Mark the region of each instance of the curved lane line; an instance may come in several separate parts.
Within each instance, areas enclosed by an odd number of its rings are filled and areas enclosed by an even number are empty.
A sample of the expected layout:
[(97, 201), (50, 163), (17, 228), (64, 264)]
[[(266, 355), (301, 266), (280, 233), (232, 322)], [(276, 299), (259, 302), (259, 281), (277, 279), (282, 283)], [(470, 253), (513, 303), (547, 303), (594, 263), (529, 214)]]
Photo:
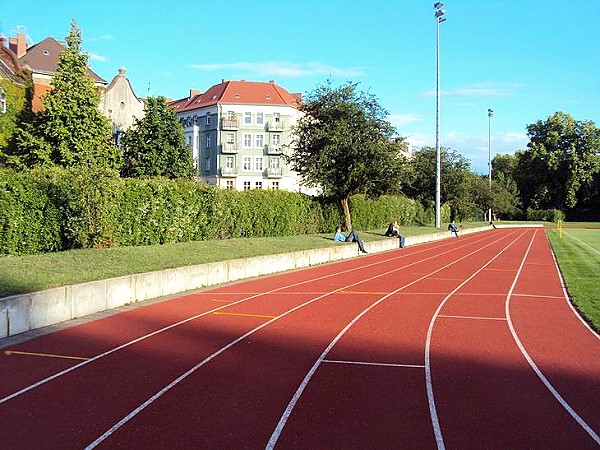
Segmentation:
[[(373, 308), (391, 296), (443, 270), (463, 260), (501, 240), (502, 239), (498, 239), (464, 256), (449, 263), (444, 266), (417, 279), (395, 290), (384, 296), (368, 307), (360, 313), (345, 327), (340, 332), (332, 341), (319, 357), (307, 374), (287, 406), (271, 436), (265, 448), (267, 450), (272, 450), (275, 446), (294, 408), (311, 379), (318, 368), (325, 360), (330, 351), (349, 329), (361, 318)], [(427, 363), (425, 367), (427, 371)], [(515, 239), (516, 241), (520, 236)]]
[[(64, 370), (56, 373), (0, 399), (0, 405), (42, 385), (69, 373), (109, 355), (158, 334), (199, 318), (258, 297), (274, 293), (291, 287), (298, 286), (323, 279), (377, 265), (404, 258), (404, 253), (403, 255), (353, 268), (337, 273), (330, 274), (315, 278), (287, 285), (265, 292), (254, 294), (231, 303), (204, 312), (159, 329), (97, 355)], [(432, 257), (420, 261), (422, 261), (448, 253), (453, 249), (440, 253)], [(412, 255), (425, 252), (432, 249), (428, 248), (411, 254)], [(475, 243), (484, 239), (474, 239)], [(446, 243), (436, 248), (450, 245)], [(409, 266), (405, 266), (395, 270), (400, 270)], [(474, 243), (469, 240), (469, 244)]]
[(526, 350), (517, 334), (511, 319), (510, 312), (510, 301), (512, 294), (525, 263), (527, 257), (537, 234), (536, 230), (522, 261), (508, 294), (505, 303), (505, 309), (509, 328), (515, 342), (523, 355), (535, 373), (545, 386), (561, 405), (573, 418), (590, 436), (600, 446), (600, 438), (596, 432), (587, 424), (558, 392), (538, 367)]
[(439, 313), (445, 304), (456, 292), (488, 266), (526, 233), (524, 232), (503, 248), (496, 256), (495, 256), (447, 295), (438, 307), (433, 316), (430, 323), (427, 334), (425, 350), (425, 371), (427, 395), (432, 423), (434, 430), (438, 450), (444, 450), (445, 446), (435, 403), (432, 381), (430, 355), (431, 342), (433, 329), (436, 320), (440, 315)]

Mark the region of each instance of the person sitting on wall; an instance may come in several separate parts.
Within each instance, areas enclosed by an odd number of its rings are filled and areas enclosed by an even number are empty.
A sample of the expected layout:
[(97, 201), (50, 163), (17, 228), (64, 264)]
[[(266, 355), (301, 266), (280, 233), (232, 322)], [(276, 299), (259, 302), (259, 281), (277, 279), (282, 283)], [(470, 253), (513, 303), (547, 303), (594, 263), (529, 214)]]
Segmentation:
[(456, 237), (459, 237), (458, 232), (459, 230), (457, 226), (454, 222), (451, 222), (448, 226), (448, 231), (455, 234)]
[(361, 240), (356, 232), (353, 229), (346, 237), (342, 232), (342, 227), (338, 226), (335, 233), (334, 237), (334, 241), (341, 242), (357, 242), (359, 251), (363, 253), (367, 253), (364, 246), (364, 241)]
[(400, 232), (398, 221), (397, 220), (391, 223), (390, 223), (385, 233), (385, 236), (390, 237), (398, 237), (399, 241), (399, 247), (403, 249), (405, 242), (405, 238)]

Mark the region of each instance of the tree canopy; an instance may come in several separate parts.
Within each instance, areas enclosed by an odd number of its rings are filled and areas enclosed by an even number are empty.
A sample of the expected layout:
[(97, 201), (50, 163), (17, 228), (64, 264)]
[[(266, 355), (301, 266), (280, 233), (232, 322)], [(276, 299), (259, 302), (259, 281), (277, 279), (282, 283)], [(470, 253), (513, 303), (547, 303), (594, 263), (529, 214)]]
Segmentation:
[(70, 32), (66, 39), (67, 44), (60, 53), (57, 70), (51, 80), (52, 89), (42, 98), (44, 109), (40, 112), (24, 118), (13, 135), (7, 154), (7, 165), (19, 168), (54, 164), (67, 167), (83, 165), (88, 166), (117, 167), (121, 162), (119, 150), (112, 143), (109, 121), (99, 111), (100, 98), (87, 67), (88, 55), (81, 52), (80, 46), (82, 42), (81, 31), (72, 20)]
[(324, 195), (333, 197), (341, 201), (347, 228), (352, 229), (348, 200), (351, 195), (361, 193), (373, 196), (378, 196), (385, 193), (397, 193), (401, 192), (405, 161), (401, 151), (406, 145), (402, 138), (392, 139), (395, 131), (387, 119), (387, 112), (380, 105), (374, 95), (359, 91), (356, 83), (349, 82), (339, 87), (334, 87), (330, 80), (308, 94), (303, 100), (300, 109), (303, 115), (298, 122), (294, 140), (294, 150), (289, 159), (292, 169), (301, 176), (304, 184), (322, 189)]
[(122, 175), (131, 177), (148, 176), (162, 176), (170, 178), (192, 178), (196, 173), (190, 148), (184, 144), (184, 136), (183, 129), (176, 115), (175, 111), (169, 108), (164, 97), (149, 97), (145, 103), (145, 116), (141, 119), (137, 119), (133, 127), (125, 133), (121, 141), (124, 148), (125, 164)]
[(527, 129), (530, 140), (527, 149), (516, 153), (517, 162), (514, 175), (525, 206), (538, 209), (551, 208), (562, 209), (575, 207), (581, 199), (588, 198), (595, 185), (594, 179), (600, 171), (600, 130), (592, 121), (578, 121), (569, 115), (561, 112), (557, 112), (544, 121), (539, 120), (534, 124), (528, 125)]

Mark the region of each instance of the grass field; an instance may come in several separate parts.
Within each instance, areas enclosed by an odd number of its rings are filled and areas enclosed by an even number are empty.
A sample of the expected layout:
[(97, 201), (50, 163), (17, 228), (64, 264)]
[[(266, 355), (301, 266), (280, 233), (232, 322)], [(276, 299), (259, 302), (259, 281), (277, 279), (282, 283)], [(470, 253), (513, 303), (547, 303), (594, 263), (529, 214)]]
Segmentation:
[[(32, 292), (59, 286), (68, 285), (133, 274), (224, 260), (271, 254), (287, 253), (314, 248), (320, 248), (333, 245), (333, 233), (325, 234), (269, 238), (243, 238), (224, 240), (191, 242), (150, 246), (128, 247), (116, 247), (108, 249), (85, 249), (37, 255), (0, 257), (0, 298), (16, 294)], [(407, 236), (435, 232), (435, 227), (402, 227), (402, 232)], [(359, 231), (360, 237), (367, 242), (380, 239), (388, 239), (383, 236), (384, 229), (372, 231)], [(479, 223), (466, 226), (481, 226)]]
[(575, 305), (584, 315), (597, 331), (600, 330), (600, 223), (573, 223), (564, 225), (562, 232), (555, 227), (548, 230), (549, 237), (558, 261), (570, 295)]

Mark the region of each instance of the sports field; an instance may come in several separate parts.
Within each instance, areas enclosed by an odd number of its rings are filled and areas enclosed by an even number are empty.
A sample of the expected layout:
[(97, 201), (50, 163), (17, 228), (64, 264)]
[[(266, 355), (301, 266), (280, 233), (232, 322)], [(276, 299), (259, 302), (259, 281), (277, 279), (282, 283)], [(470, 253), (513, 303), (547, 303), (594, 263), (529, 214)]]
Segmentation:
[(544, 228), (491, 230), (440, 241), (206, 289), (68, 328), (4, 348), (0, 360), (0, 446), (11, 449), (56, 448), (126, 448), (131, 449), (210, 448), (236, 449), (361, 448), (478, 449), (482, 448), (597, 449), (600, 445), (600, 337), (579, 318), (567, 299)]
[(566, 224), (560, 229), (555, 228), (548, 230), (548, 234), (565, 280), (569, 294), (575, 305), (593, 325), (597, 331), (600, 330), (600, 223), (579, 223), (577, 224)]

